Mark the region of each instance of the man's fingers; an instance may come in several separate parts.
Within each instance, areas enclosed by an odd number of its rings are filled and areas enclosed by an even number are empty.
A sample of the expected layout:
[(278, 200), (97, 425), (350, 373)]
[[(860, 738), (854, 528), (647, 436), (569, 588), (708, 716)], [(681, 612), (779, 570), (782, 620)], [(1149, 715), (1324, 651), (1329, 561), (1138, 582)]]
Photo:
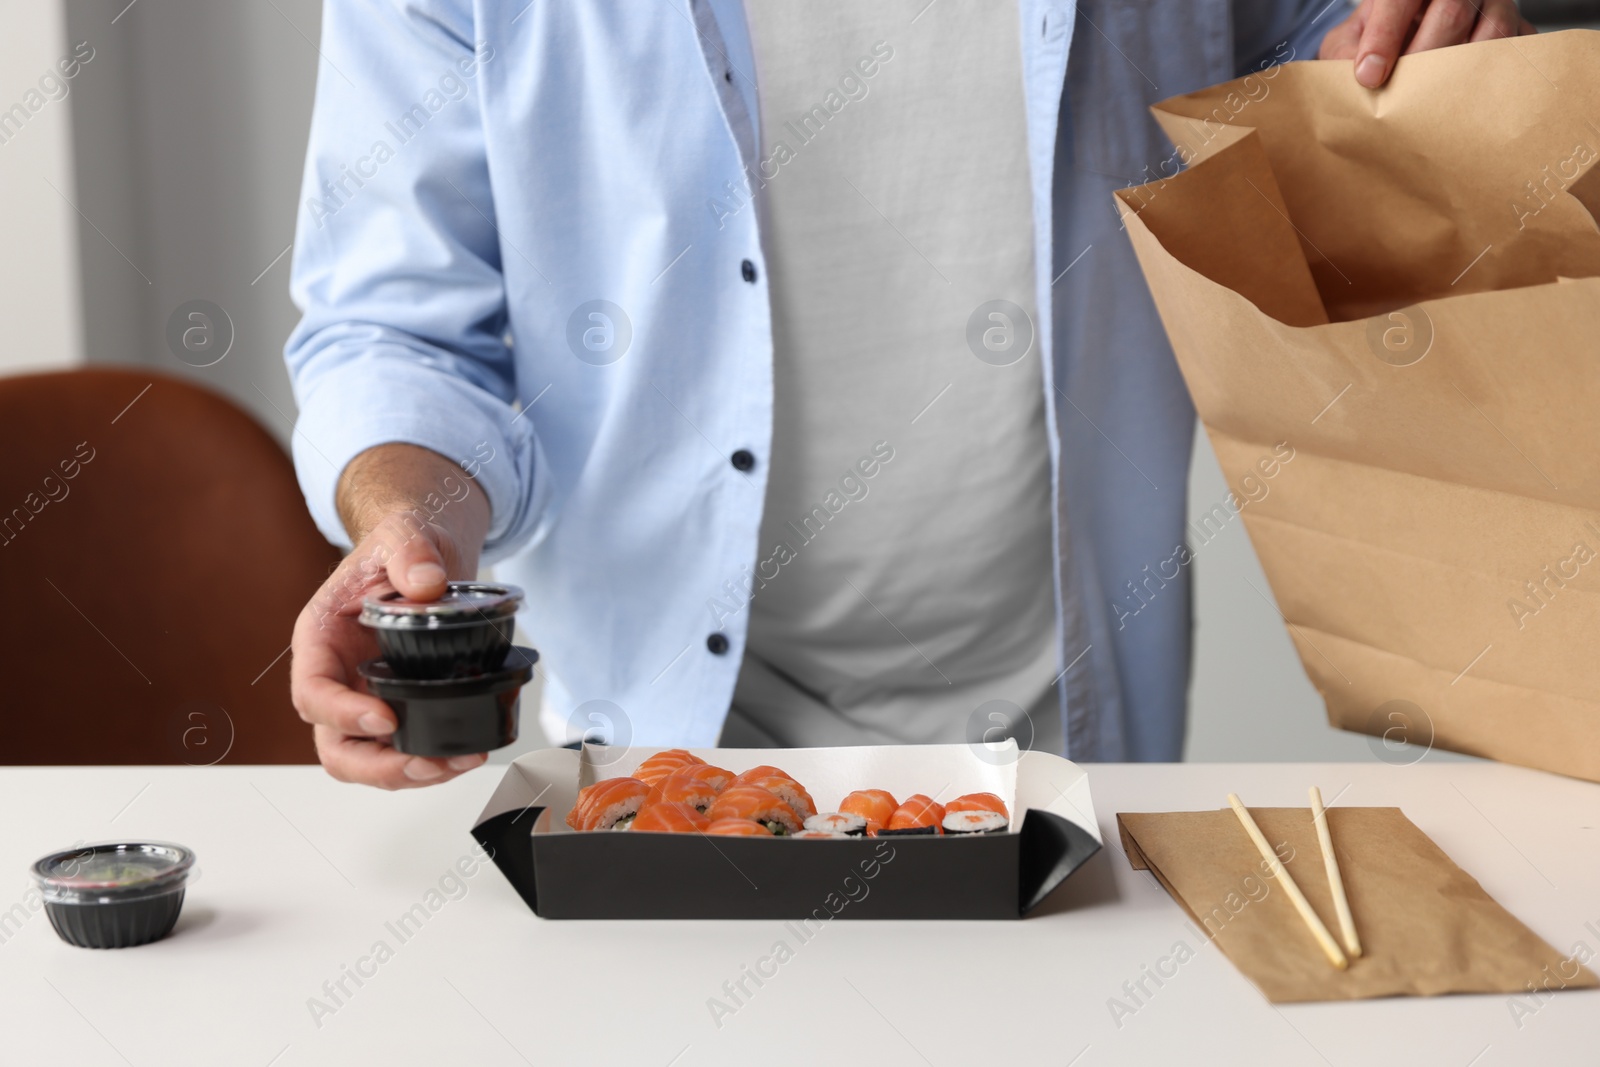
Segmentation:
[(1465, 43), (1472, 37), (1479, 15), (1478, 5), (1470, 0), (1431, 0), (1423, 11), (1421, 21), (1410, 43), (1404, 51), (1408, 54)]
[(1354, 15), (1329, 31), (1325, 37), (1319, 50), (1317, 58), (1325, 60), (1348, 60), (1354, 58), (1360, 38), (1361, 24), (1357, 16)]
[(396, 725), (392, 710), (381, 700), (350, 688), (342, 682), (325, 676), (311, 676), (304, 680), (296, 693), (296, 704), (303, 720), (321, 726), (328, 726), (344, 734), (359, 737), (385, 737), (393, 733)]
[(1324, 60), (1353, 60), (1370, 8), (1375, 0), (1363, 0), (1355, 10), (1326, 34), (1316, 58)]
[(341, 616), (328, 621), (305, 611), (296, 624), (292, 645), (293, 651), (290, 668), (291, 701), (304, 721), (332, 726), (345, 733), (366, 736), (384, 736), (393, 732), (395, 721), (392, 712), (383, 701), (357, 690), (350, 664), (362, 657), (344, 646), (360, 638), (359, 623)]
[(1355, 75), (1358, 82), (1365, 87), (1374, 89), (1379, 87), (1388, 79), (1412, 25), (1422, 0), (1375, 0), (1368, 14), (1357, 49), (1355, 64)]
[(1516, 36), (1537, 31), (1522, 19), (1514, 0), (1487, 0), (1471, 37), (1473, 42)]
[(380, 742), (345, 736), (329, 727), (318, 725), (315, 732), (319, 758), (330, 775), (341, 781), (365, 784), (395, 790), (442, 783), (484, 763), (488, 756), (480, 754), (437, 760), (403, 754)]
[(424, 527), (420, 530), (408, 529), (405, 536), (395, 544), (387, 562), (387, 571), (390, 583), (405, 597), (415, 600), (434, 600), (443, 595), (447, 587), (447, 573), (444, 558), (430, 528)]

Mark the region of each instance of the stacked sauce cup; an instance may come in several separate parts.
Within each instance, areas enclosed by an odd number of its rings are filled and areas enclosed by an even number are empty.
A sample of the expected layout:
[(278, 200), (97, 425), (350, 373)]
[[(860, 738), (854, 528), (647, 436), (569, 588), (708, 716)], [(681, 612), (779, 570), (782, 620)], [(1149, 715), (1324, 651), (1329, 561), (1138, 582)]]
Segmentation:
[(512, 744), (518, 736), (519, 689), (531, 679), (537, 651), (512, 645), (516, 612), (524, 597), (516, 586), (471, 582), (450, 582), (445, 595), (435, 601), (412, 601), (395, 592), (365, 599), (359, 621), (374, 632), (382, 657), (361, 664), (360, 671), (369, 691), (385, 701), (396, 714), (398, 726), (390, 741), (397, 752), (439, 758), (484, 752)]

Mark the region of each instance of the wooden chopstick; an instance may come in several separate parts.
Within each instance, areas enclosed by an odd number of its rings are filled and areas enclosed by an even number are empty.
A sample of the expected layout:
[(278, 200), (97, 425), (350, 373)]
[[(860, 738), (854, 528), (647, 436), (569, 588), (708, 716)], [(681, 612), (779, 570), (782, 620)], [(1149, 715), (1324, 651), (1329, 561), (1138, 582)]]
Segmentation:
[(1314, 936), (1332, 964), (1341, 971), (1349, 966), (1347, 957), (1315, 912), (1285, 867), (1269, 844), (1256, 823), (1237, 795), (1230, 792), (1227, 800), (1264, 860), (1269, 866), (1310, 931)]
[(1319, 788), (1313, 785), (1309, 789), (1311, 808), (1328, 879), (1346, 950), (1352, 959), (1361, 957), (1362, 950), (1335, 854), (1327, 815)]

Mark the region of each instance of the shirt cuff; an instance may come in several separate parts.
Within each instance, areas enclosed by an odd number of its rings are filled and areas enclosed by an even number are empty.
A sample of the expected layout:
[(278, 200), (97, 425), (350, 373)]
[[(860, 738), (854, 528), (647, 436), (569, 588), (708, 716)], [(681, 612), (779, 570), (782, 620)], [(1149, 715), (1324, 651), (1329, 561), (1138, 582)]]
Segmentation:
[(291, 448), (298, 477), (316, 525), (330, 541), (348, 548), (352, 542), (336, 510), (335, 493), (342, 471), (360, 452), (387, 443), (407, 443), (435, 451), (472, 473), (491, 506), (491, 522), (482, 558), (487, 565), (516, 551), (529, 537), (548, 494), (540, 470), (538, 443), (529, 422), (496, 396), (442, 369), (419, 362), (413, 350), (396, 353), (373, 351), (326, 370), (301, 400)]

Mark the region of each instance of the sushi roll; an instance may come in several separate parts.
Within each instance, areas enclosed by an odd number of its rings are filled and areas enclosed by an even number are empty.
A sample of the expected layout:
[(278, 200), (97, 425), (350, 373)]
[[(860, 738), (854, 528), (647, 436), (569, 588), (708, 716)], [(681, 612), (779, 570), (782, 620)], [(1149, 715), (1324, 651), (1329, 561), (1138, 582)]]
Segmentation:
[(1009, 820), (1009, 811), (1001, 798), (993, 793), (984, 792), (963, 795), (954, 799), (944, 806), (946, 814), (969, 811), (986, 811), (995, 812)]
[(714, 792), (719, 793), (729, 785), (734, 777), (732, 772), (716, 766), (703, 763), (697, 763), (685, 766), (673, 773), (672, 777), (686, 777), (693, 778), (710, 786)]
[(565, 820), (574, 830), (585, 831), (627, 829), (644, 804), (650, 788), (642, 781), (627, 777), (602, 780), (580, 790), (577, 801)]
[(739, 784), (763, 788), (785, 801), (803, 820), (816, 814), (815, 804), (808, 792), (798, 783), (786, 775), (775, 774), (745, 781)]
[(946, 835), (959, 836), (1004, 832), (1009, 824), (1006, 816), (998, 812), (989, 810), (964, 810), (947, 813), (942, 821), (942, 828)]
[(746, 819), (760, 823), (775, 835), (792, 834), (802, 829), (803, 821), (790, 805), (773, 793), (759, 786), (749, 785), (731, 786), (720, 795), (706, 814), (714, 821), (729, 817)]
[(727, 817), (710, 822), (704, 832), (709, 835), (730, 836), (773, 836), (770, 830), (760, 823), (748, 819)]
[(645, 806), (633, 820), (631, 829), (635, 832), (661, 832), (680, 833), (703, 832), (709, 827), (710, 821), (706, 816), (687, 804), (672, 802), (664, 802)]
[(718, 792), (711, 784), (690, 773), (677, 773), (661, 779), (651, 785), (645, 803), (646, 807), (661, 803), (684, 803), (703, 814), (716, 799)]
[(656, 753), (643, 761), (635, 772), (634, 777), (650, 786), (671, 774), (705, 762), (682, 749), (668, 749)]
[(841, 832), (824, 829), (805, 829), (792, 835), (795, 839), (832, 839), (849, 840), (851, 835)]
[(886, 826), (900, 805), (891, 793), (876, 788), (851, 792), (839, 805), (839, 813), (858, 815), (866, 820), (867, 834), (874, 835)]
[(914, 794), (901, 804), (881, 833), (900, 833), (910, 831), (925, 833), (942, 833), (941, 825), (945, 814), (944, 806), (922, 794)]
[(759, 765), (737, 775), (729, 785), (740, 785), (749, 784), (758, 779), (774, 776), (786, 778), (793, 780), (793, 776), (789, 775), (786, 771), (771, 765)]
[(861, 815), (845, 813), (821, 813), (805, 818), (804, 829), (808, 831), (816, 830), (833, 832), (849, 836), (865, 836), (867, 831), (867, 819)]

